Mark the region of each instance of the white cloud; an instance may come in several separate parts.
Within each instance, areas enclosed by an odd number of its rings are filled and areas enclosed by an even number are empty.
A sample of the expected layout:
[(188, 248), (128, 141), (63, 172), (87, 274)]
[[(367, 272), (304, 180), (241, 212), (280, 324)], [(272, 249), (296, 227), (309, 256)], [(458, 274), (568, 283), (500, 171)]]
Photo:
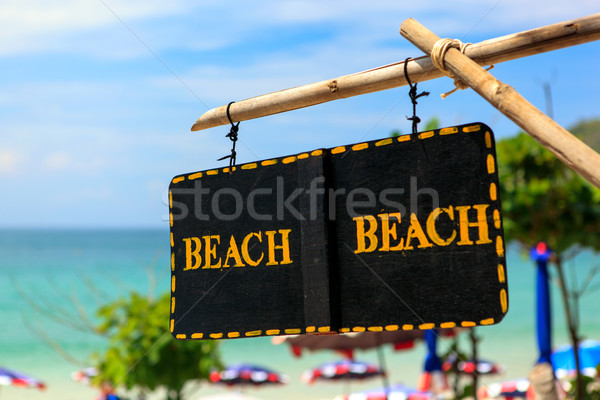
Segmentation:
[(64, 51), (64, 43), (81, 34), (100, 28), (120, 25), (119, 18), (125, 21), (133, 21), (141, 19), (160, 17), (182, 12), (182, 3), (178, 1), (140, 0), (99, 0), (95, 1), (77, 0), (5, 0), (0, 3), (0, 51), (1, 55), (30, 53), (35, 52), (50, 52), (54, 50)]
[[(142, 39), (155, 51), (183, 48), (198, 50), (215, 49), (246, 41), (261, 32), (275, 32), (285, 27), (305, 27), (309, 24), (317, 24), (321, 27), (332, 29), (340, 39), (355, 44), (394, 40), (403, 41), (398, 34), (398, 29), (403, 20), (412, 16), (442, 36), (454, 35), (458, 37), (472, 30), (481, 34), (512, 29), (520, 30), (587, 15), (598, 11), (597, 0), (582, 0), (575, 2), (532, 0), (525, 2), (521, 0), (460, 0), (449, 2), (426, 0), (411, 2), (393, 0), (367, 3), (360, 1), (260, 1), (232, 3), (213, 1), (105, 0), (4, 0), (0, 5), (0, 55), (56, 52), (118, 57), (138, 56), (147, 51), (135, 35)], [(147, 25), (150, 21), (154, 24), (151, 29)]]
[(0, 152), (0, 174), (9, 174), (15, 172), (17, 169), (19, 159), (19, 155), (14, 152), (5, 150)]

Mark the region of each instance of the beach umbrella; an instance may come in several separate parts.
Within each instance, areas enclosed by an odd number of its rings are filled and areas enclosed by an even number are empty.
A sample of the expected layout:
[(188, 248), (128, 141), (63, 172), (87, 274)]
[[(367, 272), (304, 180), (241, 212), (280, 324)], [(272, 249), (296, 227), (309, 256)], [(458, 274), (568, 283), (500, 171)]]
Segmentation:
[(90, 367), (88, 368), (84, 368), (84, 369), (72, 372), (71, 375), (72, 380), (89, 385), (91, 382), (92, 378), (98, 375), (98, 370), (94, 367)]
[(350, 394), (349, 396), (339, 396), (334, 400), (412, 400), (429, 400), (434, 399), (435, 395), (431, 392), (414, 389), (401, 384), (390, 385), (389, 389), (383, 388), (378, 388)]
[(478, 397), (483, 399), (488, 398), (496, 398), (501, 397), (507, 399), (520, 398), (531, 399), (535, 399), (535, 393), (531, 387), (530, 382), (527, 378), (521, 378), (519, 379), (495, 383), (493, 383), (482, 387), (477, 391)]
[[(425, 336), (424, 331), (419, 330), (398, 331), (362, 332), (358, 332), (337, 334), (315, 335), (282, 336), (273, 338), (273, 344), (287, 343), (295, 356), (301, 356), (303, 348), (311, 351), (328, 350), (333, 350), (342, 354), (349, 359), (353, 358), (355, 349), (366, 350), (376, 348), (379, 360), (379, 368), (385, 371), (385, 362), (382, 350), (382, 345), (391, 344), (395, 350), (401, 350), (413, 348), (416, 340), (424, 340)], [(458, 331), (451, 329), (440, 329), (439, 334), (445, 336), (452, 336)], [(383, 373), (382, 378), (384, 386), (388, 387), (387, 376)]]
[[(596, 377), (597, 373), (596, 367), (600, 364), (600, 341), (592, 340), (585, 340), (579, 344), (579, 356), (581, 368), (581, 372), (585, 375), (592, 377)], [(552, 363), (557, 377), (562, 378), (575, 375), (575, 362), (573, 349), (571, 345), (565, 345), (556, 349), (551, 356)]]
[[(285, 343), (289, 345), (294, 355), (300, 356), (304, 348), (311, 351), (328, 350), (333, 350), (341, 353), (348, 358), (353, 358), (355, 349), (366, 350), (380, 347), (387, 344), (391, 344), (395, 350), (401, 350), (413, 348), (416, 340), (424, 340), (425, 335), (424, 331), (418, 330), (411, 330), (407, 331), (399, 330), (394, 331), (368, 332), (358, 332), (337, 334), (315, 335), (278, 336), (273, 338), (273, 343), (278, 344)], [(444, 336), (449, 336), (454, 335), (455, 330), (451, 329), (440, 329), (438, 334)]]
[(304, 383), (311, 384), (318, 380), (326, 380), (336, 381), (341, 380), (345, 381), (356, 380), (361, 380), (384, 375), (384, 371), (374, 364), (353, 360), (346, 360), (348, 359), (326, 363), (312, 369), (306, 371), (302, 374), (301, 379)]
[(9, 386), (11, 385), (17, 387), (28, 387), (32, 388), (45, 389), (45, 384), (42, 382), (34, 378), (19, 372), (0, 367), (0, 385)]
[(476, 364), (473, 360), (460, 361), (456, 362), (456, 355), (454, 354), (449, 356), (442, 366), (443, 371), (449, 371), (456, 363), (457, 372), (466, 375), (470, 375), (476, 372), (479, 375), (489, 375), (500, 374), (504, 372), (504, 367), (501, 365), (487, 360), (479, 359)]
[(392, 344), (396, 350), (408, 349), (414, 347), (415, 340), (424, 338), (422, 331), (413, 330), (409, 331), (400, 331), (365, 332), (336, 334), (318, 335), (309, 335), (281, 336), (273, 338), (273, 344), (287, 343), (295, 356), (300, 356), (304, 348), (311, 351), (328, 350), (333, 350), (341, 353), (348, 358), (353, 358), (353, 354), (356, 349), (364, 350), (376, 348), (386, 344)]
[(552, 349), (551, 326), (551, 307), (549, 285), (548, 262), (553, 254), (544, 242), (539, 242), (536, 247), (531, 250), (530, 256), (537, 263), (536, 288), (536, 330), (539, 353), (538, 363), (550, 363)]
[(209, 374), (209, 378), (212, 383), (223, 384), (230, 386), (236, 386), (251, 385), (255, 386), (268, 385), (274, 385), (285, 384), (288, 380), (286, 376), (262, 367), (248, 364), (235, 364), (237, 365), (232, 365), (221, 371), (213, 371)]

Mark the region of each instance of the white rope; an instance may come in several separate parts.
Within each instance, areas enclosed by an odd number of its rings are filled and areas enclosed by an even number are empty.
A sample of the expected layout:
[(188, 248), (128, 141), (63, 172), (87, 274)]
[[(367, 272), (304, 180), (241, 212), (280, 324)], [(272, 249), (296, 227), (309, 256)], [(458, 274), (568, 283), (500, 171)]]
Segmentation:
[(446, 93), (440, 95), (444, 99), (451, 94), (460, 89), (461, 91), (470, 87), (458, 78), (450, 71), (446, 69), (444, 61), (446, 52), (451, 48), (456, 48), (460, 50), (460, 52), (464, 54), (466, 49), (470, 44), (470, 43), (463, 44), (460, 40), (444, 38), (437, 41), (434, 45), (431, 51), (431, 59), (434, 66), (435, 66), (443, 72), (449, 77), (453, 79), (455, 87), (454, 89)]

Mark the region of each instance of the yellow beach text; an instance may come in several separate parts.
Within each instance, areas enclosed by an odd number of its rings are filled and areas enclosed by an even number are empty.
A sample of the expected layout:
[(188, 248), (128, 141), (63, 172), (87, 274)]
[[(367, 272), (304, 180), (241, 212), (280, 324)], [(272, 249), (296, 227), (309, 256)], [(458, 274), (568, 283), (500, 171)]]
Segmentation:
[[(258, 266), (262, 263), (267, 266), (285, 265), (293, 262), (290, 256), (290, 241), (289, 236), (292, 229), (281, 229), (277, 231), (253, 232), (249, 233), (240, 240), (231, 235), (228, 242), (222, 243), (220, 235), (209, 235), (198, 237), (182, 238), (185, 245), (185, 264), (184, 271), (188, 270), (218, 268)], [(220, 257), (216, 255), (226, 249), (225, 257)]]
[[(377, 217), (370, 215), (355, 217), (357, 245), (354, 253), (367, 253), (377, 251), (383, 252), (412, 250), (416, 247), (420, 249), (436, 246), (447, 246), (456, 241), (456, 245), (462, 246), (487, 244), (492, 243), (489, 237), (487, 216), (486, 211), (489, 206), (488, 203), (470, 206), (460, 206), (434, 209), (427, 217), (423, 224), (413, 212), (406, 222), (402, 221), (400, 213), (394, 213), (378, 214)], [(452, 229), (443, 229), (446, 234), (443, 238), (439, 231), (438, 223), (441, 218), (445, 218), (444, 225), (452, 225)], [(405, 237), (400, 237), (397, 228), (408, 226)]]

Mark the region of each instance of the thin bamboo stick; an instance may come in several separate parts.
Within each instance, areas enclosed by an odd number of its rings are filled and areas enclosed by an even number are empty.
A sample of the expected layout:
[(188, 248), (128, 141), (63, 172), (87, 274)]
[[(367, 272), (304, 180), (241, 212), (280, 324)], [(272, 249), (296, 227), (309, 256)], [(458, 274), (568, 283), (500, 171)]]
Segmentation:
[[(501, 82), (482, 68), (475, 62), (455, 48), (451, 48), (445, 53), (444, 64), (448, 70), (474, 90), (505, 115), (528, 133), (556, 156), (560, 160), (594, 185), (600, 188), (600, 155), (555, 122), (521, 96), (514, 88)], [(400, 33), (412, 43), (426, 53), (430, 54), (434, 44), (441, 38), (413, 19), (408, 19), (401, 25)]]
[[(403, 68), (403, 61), (357, 73), (242, 100), (231, 105), (230, 113), (234, 121), (243, 121), (306, 107), (338, 99), (389, 89), (406, 85)], [(588, 42), (600, 39), (600, 13), (585, 17), (480, 42), (469, 46), (465, 54), (481, 65), (489, 65)], [(432, 64), (429, 57), (420, 57), (408, 63), (407, 67), (411, 82), (421, 82), (444, 76)], [(192, 131), (196, 131), (222, 125), (229, 124), (226, 114), (226, 105), (209, 110), (203, 114), (192, 127)]]

